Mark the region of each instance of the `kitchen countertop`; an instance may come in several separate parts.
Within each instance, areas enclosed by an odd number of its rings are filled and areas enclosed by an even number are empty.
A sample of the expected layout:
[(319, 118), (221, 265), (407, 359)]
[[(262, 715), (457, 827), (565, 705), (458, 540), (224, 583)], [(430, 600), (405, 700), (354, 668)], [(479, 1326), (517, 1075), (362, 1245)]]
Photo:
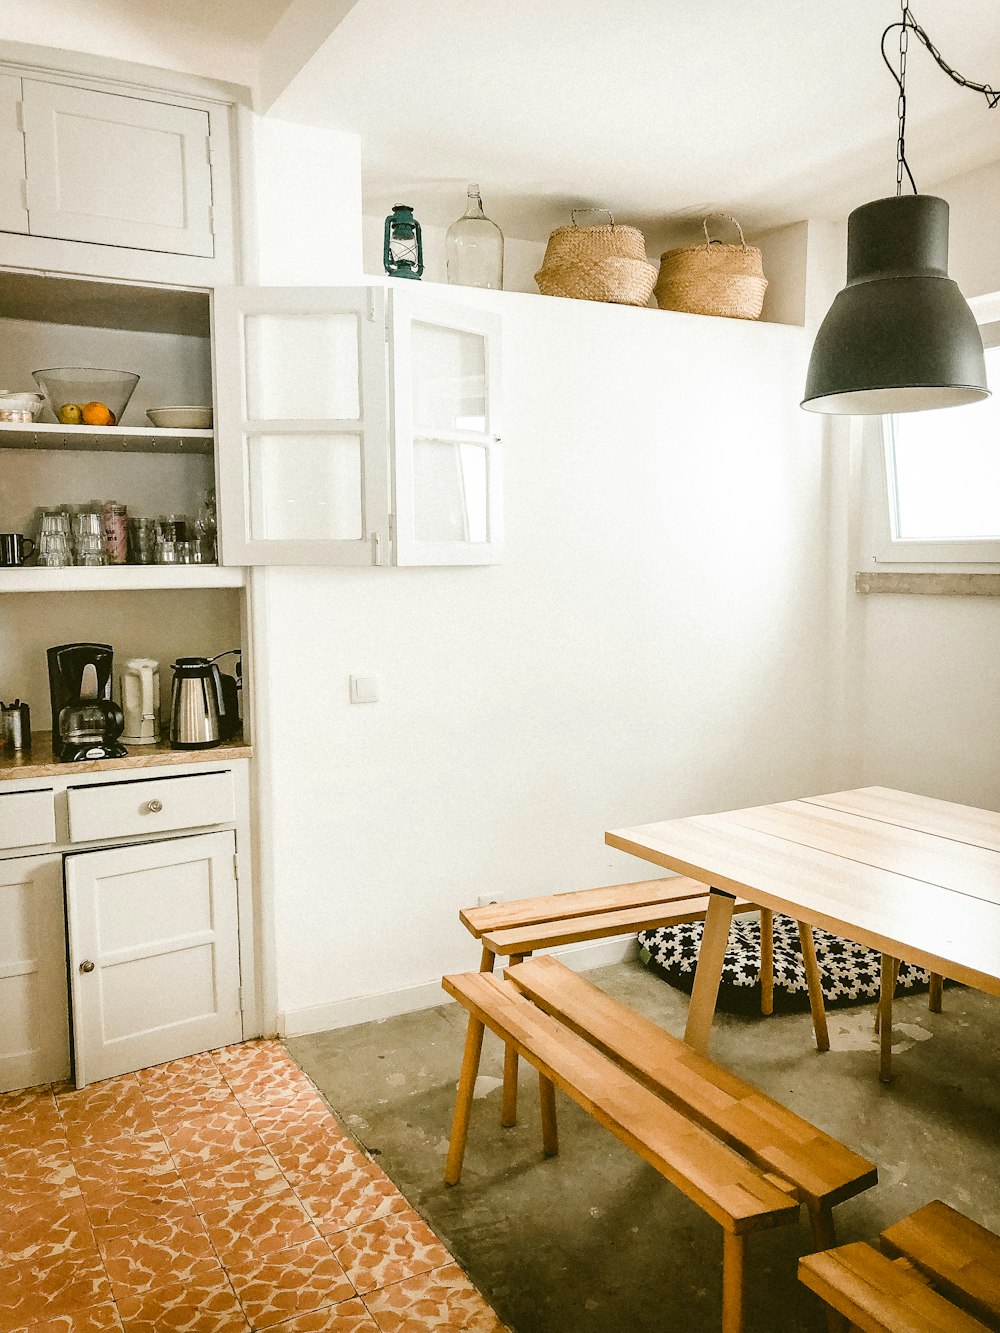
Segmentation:
[(130, 746), (127, 757), (77, 762), (58, 762), (51, 753), (51, 732), (33, 732), (31, 751), (16, 754), (0, 752), (0, 781), (139, 769), (252, 758), (252, 747), (238, 737), (212, 748), (192, 750), (171, 749), (167, 739), (150, 746)]

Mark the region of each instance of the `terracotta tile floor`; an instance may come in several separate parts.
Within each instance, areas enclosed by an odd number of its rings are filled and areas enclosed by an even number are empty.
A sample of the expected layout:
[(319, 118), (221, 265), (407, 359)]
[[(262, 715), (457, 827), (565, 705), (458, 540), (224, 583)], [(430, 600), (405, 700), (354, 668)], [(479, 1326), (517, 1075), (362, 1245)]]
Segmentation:
[(78, 1090), (45, 1087), (0, 1096), (0, 1333), (272, 1333), (507, 1333), (440, 1241), (372, 1160), (344, 1133), (308, 1080), (278, 1043), (262, 1040), (203, 1054)]

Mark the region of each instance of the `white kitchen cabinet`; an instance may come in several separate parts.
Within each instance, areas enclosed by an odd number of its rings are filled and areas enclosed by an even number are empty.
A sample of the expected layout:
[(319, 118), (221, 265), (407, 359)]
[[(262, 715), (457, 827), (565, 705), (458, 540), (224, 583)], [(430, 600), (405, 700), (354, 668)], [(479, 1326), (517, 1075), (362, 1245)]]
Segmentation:
[(70, 1067), (62, 861), (60, 855), (37, 855), (0, 861), (0, 1092), (68, 1078)]
[(12, 75), (0, 74), (0, 230), (15, 233), (27, 233), (29, 228), (26, 201), (24, 140), (21, 125), (21, 79)]
[(76, 1082), (78, 1086), (243, 1039), (234, 833), (224, 832), (71, 855), (66, 858), (66, 885)]
[(23, 79), (23, 121), (30, 233), (38, 236), (203, 257), (213, 257), (212, 192), (208, 113), (203, 110), (63, 84)]
[(235, 564), (482, 564), (497, 561), (500, 547), (501, 487), (498, 412), (500, 360), (499, 317), (419, 291), (370, 287), (346, 289), (274, 288), (221, 289), (215, 293), (214, 318), (220, 518), (224, 559)]
[(232, 107), (208, 84), (203, 97), (132, 85), (0, 63), (0, 264), (18, 268), (193, 286), (233, 281), (234, 272), (233, 179), (230, 157)]

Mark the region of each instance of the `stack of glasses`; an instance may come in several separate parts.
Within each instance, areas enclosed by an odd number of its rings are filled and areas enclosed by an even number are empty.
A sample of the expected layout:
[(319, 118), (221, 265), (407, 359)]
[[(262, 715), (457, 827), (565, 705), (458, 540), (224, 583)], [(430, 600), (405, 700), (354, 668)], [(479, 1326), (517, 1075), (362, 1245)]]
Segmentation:
[(43, 510), (41, 514), (40, 529), (38, 542), (37, 565), (43, 567), (65, 567), (73, 563), (70, 535), (70, 514), (64, 510)]

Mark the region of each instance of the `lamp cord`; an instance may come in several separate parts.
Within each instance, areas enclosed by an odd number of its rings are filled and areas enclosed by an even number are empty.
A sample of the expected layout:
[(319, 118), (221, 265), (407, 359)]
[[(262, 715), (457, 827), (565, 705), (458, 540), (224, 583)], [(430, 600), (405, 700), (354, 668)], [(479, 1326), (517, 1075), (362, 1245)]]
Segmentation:
[[(1000, 102), (1000, 93), (990, 85), (968, 79), (946, 62), (923, 28), (913, 19), (908, 0), (901, 0), (902, 21), (888, 25), (882, 34), (881, 45), (882, 58), (898, 86), (898, 124), (896, 190), (897, 197), (901, 195), (904, 171), (914, 194), (919, 193), (905, 155), (906, 93), (905, 89), (906, 67), (909, 35), (911, 31), (923, 45), (939, 67), (958, 85), (979, 93), (986, 98), (989, 109), (995, 109)], [(885, 44), (888, 34), (899, 28), (899, 67), (898, 74), (886, 53)]]

